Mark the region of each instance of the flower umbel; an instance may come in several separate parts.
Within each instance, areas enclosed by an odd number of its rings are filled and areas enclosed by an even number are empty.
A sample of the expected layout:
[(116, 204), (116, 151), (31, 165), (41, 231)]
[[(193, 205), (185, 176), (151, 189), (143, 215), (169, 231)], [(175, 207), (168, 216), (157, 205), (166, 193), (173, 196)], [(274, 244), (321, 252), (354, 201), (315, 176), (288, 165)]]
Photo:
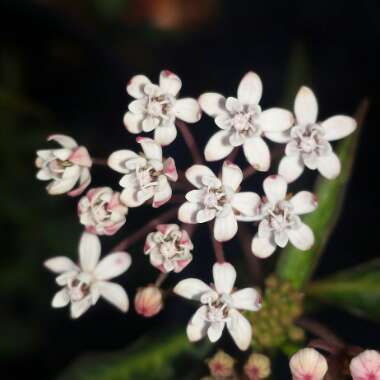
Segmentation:
[(122, 311), (127, 312), (129, 304), (128, 297), (124, 289), (119, 285), (109, 281), (125, 272), (129, 267), (131, 263), (131, 259), (129, 254), (125, 252), (114, 252), (99, 261), (101, 250), (99, 238), (95, 234), (84, 233), (81, 238), (79, 245), (79, 265), (75, 264), (72, 260), (66, 257), (55, 257), (45, 261), (44, 265), (53, 272), (58, 274), (56, 280), (57, 284), (63, 287), (54, 297), (52, 301), (52, 307), (57, 308), (65, 307), (70, 303), (71, 317), (75, 319), (79, 317), (84, 313), (102, 297)]
[(206, 334), (211, 342), (216, 342), (221, 336), (226, 325), (228, 330), (236, 344), (242, 350), (246, 350), (251, 343), (252, 331), (250, 323), (238, 310), (245, 310), (256, 311), (260, 309), (261, 305), (261, 298), (259, 293), (253, 288), (247, 288), (233, 292), (233, 289), (236, 277), (236, 272), (232, 264), (226, 263), (214, 263), (213, 270), (214, 285), (211, 287), (199, 279), (191, 278), (180, 281), (174, 288), (174, 293), (188, 299), (200, 301), (202, 305), (195, 313), (191, 319), (187, 327), (187, 334), (190, 341), (197, 341), (203, 338)]

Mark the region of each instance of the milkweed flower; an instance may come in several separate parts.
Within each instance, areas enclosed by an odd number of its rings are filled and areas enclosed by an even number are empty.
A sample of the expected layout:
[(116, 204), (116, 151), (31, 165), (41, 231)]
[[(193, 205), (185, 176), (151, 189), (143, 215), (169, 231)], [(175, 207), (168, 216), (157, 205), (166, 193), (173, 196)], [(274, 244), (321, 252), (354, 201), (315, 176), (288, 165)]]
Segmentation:
[(214, 161), (222, 159), (228, 156), (235, 147), (242, 146), (246, 159), (256, 170), (265, 171), (269, 169), (271, 160), (269, 148), (263, 138), (272, 139), (272, 134), (283, 132), (290, 128), (295, 120), (292, 113), (284, 109), (278, 108), (271, 108), (262, 112), (259, 104), (262, 94), (262, 83), (260, 78), (255, 72), (248, 72), (241, 81), (238, 87), (237, 98), (231, 97), (226, 98), (220, 94), (211, 92), (200, 95), (199, 102), (203, 111), (210, 116), (215, 117), (215, 123), (221, 130), (214, 134), (207, 143), (204, 153), (207, 161)]
[(177, 181), (178, 176), (174, 160), (171, 158), (163, 159), (161, 146), (153, 140), (149, 138), (138, 137), (137, 142), (141, 145), (143, 152), (138, 154), (130, 150), (120, 150), (112, 153), (108, 160), (108, 165), (114, 170), (120, 173), (124, 174), (119, 183), (124, 189), (121, 193), (121, 200), (127, 207), (137, 207), (153, 197), (153, 207), (157, 208), (169, 201), (172, 195), (172, 190), (169, 181)]
[(161, 224), (156, 227), (157, 231), (148, 233), (144, 247), (144, 253), (150, 257), (150, 263), (161, 271), (165, 273), (173, 271), (177, 273), (183, 270), (192, 260), (192, 255), (193, 245), (187, 232), (175, 224)]
[(151, 285), (144, 288), (139, 289), (135, 297), (135, 309), (137, 313), (147, 318), (152, 317), (159, 313), (162, 310), (163, 306), (162, 292), (159, 288), (153, 285)]
[(128, 212), (128, 208), (120, 201), (120, 193), (114, 191), (108, 187), (100, 187), (91, 189), (82, 197), (78, 203), (78, 212), (80, 223), (84, 225), (87, 232), (94, 233), (100, 235), (113, 235), (126, 223), (126, 216)]
[(318, 170), (322, 176), (328, 179), (334, 179), (340, 174), (341, 168), (341, 164), (338, 157), (334, 152), (330, 142), (346, 137), (356, 129), (357, 123), (352, 117), (341, 115), (333, 116), (322, 122), (317, 122), (318, 110), (318, 105), (317, 100), (312, 90), (307, 87), (301, 87), (296, 97), (294, 106), (296, 118), (296, 124), (290, 131), (289, 135), (283, 135), (277, 134), (279, 140), (287, 143), (285, 151), (286, 156), (280, 161), (278, 172), (289, 182), (296, 180), (304, 171), (305, 166), (312, 170)]
[(187, 335), (190, 341), (195, 342), (207, 335), (211, 342), (216, 342), (221, 336), (226, 325), (229, 332), (238, 347), (242, 350), (247, 350), (251, 342), (252, 334), (251, 324), (248, 321), (238, 310), (258, 311), (261, 307), (261, 295), (253, 288), (247, 288), (233, 292), (234, 285), (236, 278), (236, 272), (232, 264), (226, 263), (215, 263), (213, 267), (213, 273), (214, 283), (211, 287), (199, 279), (189, 278), (181, 281), (174, 287), (174, 293), (187, 299), (200, 301), (202, 305), (195, 313), (187, 326)]
[(350, 372), (353, 380), (380, 380), (380, 353), (374, 350), (366, 350), (354, 358), (352, 360), (350, 364)]
[[(37, 150), (37, 157), (35, 162), (36, 166), (39, 170), (37, 173), (37, 179), (44, 181), (51, 181), (47, 187), (48, 194), (55, 195), (67, 193), (70, 196), (76, 196), (82, 193), (91, 181), (91, 176), (89, 168), (92, 166), (92, 161), (86, 148), (82, 146), (78, 146), (77, 142), (72, 138), (65, 135), (56, 134), (48, 137), (47, 141), (54, 141), (62, 146), (56, 149)], [(78, 184), (79, 185), (75, 190), (74, 187)]]
[(291, 357), (289, 364), (292, 375), (293, 380), (322, 380), (324, 377), (328, 369), (327, 361), (319, 352), (312, 348), (304, 348), (299, 351)]
[(71, 259), (61, 256), (52, 258), (45, 261), (44, 266), (53, 272), (58, 274), (56, 280), (57, 284), (63, 288), (56, 293), (52, 301), (52, 307), (57, 308), (65, 307), (70, 304), (71, 317), (75, 319), (79, 317), (88, 310), (91, 306), (95, 305), (100, 297), (102, 297), (122, 311), (127, 312), (129, 305), (128, 296), (123, 288), (119, 285), (109, 281), (125, 272), (129, 267), (131, 263), (131, 258), (129, 254), (125, 252), (115, 252), (110, 254), (99, 261), (101, 250), (99, 238), (96, 235), (85, 232), (82, 236), (79, 245), (79, 264), (75, 264)]
[(265, 258), (271, 255), (274, 251), (276, 246), (285, 247), (289, 240), (297, 248), (304, 251), (310, 249), (314, 242), (314, 235), (310, 227), (303, 223), (300, 218), (300, 215), (312, 212), (316, 209), (318, 203), (315, 195), (307, 191), (301, 191), (288, 199), (287, 196), (287, 183), (284, 178), (278, 175), (271, 175), (264, 180), (263, 185), (264, 191), (266, 196), (260, 205), (259, 211), (254, 219), (259, 221), (258, 231), (252, 241), (251, 249), (254, 255), (261, 258)]
[(194, 165), (186, 171), (186, 178), (198, 189), (190, 191), (186, 195), (186, 202), (179, 208), (178, 215), (178, 219), (185, 223), (203, 223), (215, 219), (214, 230), (214, 236), (217, 241), (226, 241), (232, 239), (237, 232), (238, 226), (236, 221), (240, 220), (244, 221), (246, 217), (253, 216), (260, 202), (260, 197), (256, 194), (252, 192), (239, 192), (239, 188), (243, 178), (243, 174), (240, 168), (231, 162), (225, 161), (223, 165), (221, 179), (217, 178), (213, 172), (207, 167), (203, 165)]
[(177, 96), (182, 86), (182, 82), (178, 76), (168, 70), (165, 70), (160, 73), (159, 80), (159, 85), (154, 84), (144, 75), (137, 75), (132, 78), (127, 86), (127, 90), (128, 94), (136, 99), (129, 104), (128, 111), (124, 117), (124, 123), (129, 132), (136, 134), (154, 131), (154, 138), (157, 143), (161, 145), (168, 145), (176, 139), (177, 131), (174, 120), (178, 119), (190, 123), (194, 123), (200, 120), (201, 116), (201, 111), (198, 103), (195, 99), (189, 98), (177, 99)]

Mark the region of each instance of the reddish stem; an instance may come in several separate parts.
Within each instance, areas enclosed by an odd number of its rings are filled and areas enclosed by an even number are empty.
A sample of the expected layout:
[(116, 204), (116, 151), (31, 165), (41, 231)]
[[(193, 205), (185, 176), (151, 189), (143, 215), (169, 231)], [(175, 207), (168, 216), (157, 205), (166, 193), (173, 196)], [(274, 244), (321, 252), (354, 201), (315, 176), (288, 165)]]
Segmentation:
[(177, 119), (176, 123), (177, 127), (180, 131), (185, 142), (189, 149), (193, 159), (194, 164), (199, 164), (203, 162), (202, 156), (194, 139), (193, 136), (188, 127), (183, 121)]
[(107, 159), (99, 158), (97, 158), (91, 157), (92, 163), (95, 165), (103, 166), (107, 166)]
[(163, 283), (166, 279), (168, 277), (169, 273), (160, 273), (157, 278), (154, 285), (159, 288), (160, 288)]
[(209, 223), (209, 227), (211, 236), (210, 237), (212, 241), (214, 251), (216, 260), (219, 263), (224, 263), (225, 261), (223, 246), (221, 242), (216, 241), (213, 235), (213, 228), (212, 223)]

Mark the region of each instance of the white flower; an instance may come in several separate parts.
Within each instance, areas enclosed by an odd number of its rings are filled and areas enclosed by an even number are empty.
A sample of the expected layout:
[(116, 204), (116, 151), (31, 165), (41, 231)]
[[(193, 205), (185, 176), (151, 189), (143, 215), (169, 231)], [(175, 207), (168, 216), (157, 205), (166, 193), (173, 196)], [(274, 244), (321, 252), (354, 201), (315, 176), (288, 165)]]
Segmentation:
[(78, 203), (78, 214), (80, 219), (80, 223), (86, 227), (86, 231), (100, 235), (113, 235), (126, 223), (126, 216), (128, 212), (128, 208), (120, 202), (120, 193), (114, 191), (108, 187), (100, 187), (91, 189), (82, 197)]
[(179, 208), (178, 215), (179, 220), (186, 223), (203, 223), (215, 219), (214, 230), (214, 236), (217, 241), (226, 241), (232, 239), (235, 235), (238, 229), (237, 220), (244, 221), (246, 217), (250, 217), (255, 214), (261, 198), (256, 194), (252, 192), (239, 192), (239, 188), (243, 178), (243, 174), (240, 168), (230, 162), (225, 161), (223, 165), (221, 180), (217, 178), (213, 172), (207, 167), (203, 165), (194, 165), (186, 171), (186, 178), (198, 189), (190, 191), (186, 195), (187, 201)]
[(315, 195), (307, 191), (300, 191), (288, 200), (287, 197), (287, 183), (284, 178), (280, 176), (273, 175), (266, 178), (263, 183), (263, 186), (266, 197), (261, 204), (260, 211), (255, 217), (256, 220), (260, 220), (258, 231), (252, 242), (252, 252), (257, 256), (261, 258), (265, 258), (271, 255), (274, 251), (277, 245), (283, 248), (287, 245), (288, 240), (297, 248), (301, 250), (306, 250), (310, 249), (314, 242), (314, 235), (310, 227), (302, 222), (299, 215), (309, 213), (315, 210), (318, 204)]
[(380, 353), (374, 350), (366, 350), (354, 358), (352, 360), (350, 364), (350, 372), (353, 380), (380, 380)]
[(290, 128), (294, 121), (292, 113), (286, 110), (279, 108), (273, 108), (263, 111), (259, 104), (262, 94), (262, 83), (260, 78), (255, 72), (248, 72), (240, 82), (237, 93), (237, 98), (231, 97), (226, 98), (218, 93), (205, 93), (199, 98), (199, 102), (203, 111), (209, 115), (215, 118), (215, 123), (221, 130), (213, 135), (206, 145), (205, 152), (205, 157), (207, 161), (215, 161), (225, 158), (234, 148), (242, 145), (244, 153), (249, 163), (255, 168), (260, 171), (267, 171), (270, 166), (270, 152), (268, 147), (262, 136), (272, 140), (272, 133), (278, 132), (282, 132)]
[(164, 160), (162, 156), (162, 147), (153, 140), (149, 138), (138, 137), (137, 142), (141, 144), (143, 152), (139, 155), (130, 150), (122, 150), (112, 153), (108, 160), (108, 165), (115, 171), (125, 174), (121, 179), (119, 183), (124, 189), (121, 194), (121, 199), (123, 203), (129, 207), (137, 207), (153, 197), (153, 207), (157, 208), (169, 201), (172, 195), (172, 190), (169, 181), (177, 181), (178, 177), (174, 160), (170, 158)]
[(317, 122), (318, 108), (317, 100), (312, 90), (307, 87), (301, 87), (295, 99), (295, 105), (296, 125), (290, 130), (290, 134), (277, 134), (277, 140), (280, 142), (287, 142), (285, 153), (287, 154), (281, 161), (279, 167), (279, 174), (286, 178), (289, 183), (295, 180), (302, 174), (305, 166), (312, 170), (318, 169), (321, 175), (328, 179), (334, 179), (340, 174), (341, 166), (339, 158), (333, 151), (330, 141), (334, 141), (345, 137), (352, 133), (356, 128), (357, 123), (353, 118), (342, 115), (333, 116), (322, 122)]
[(246, 350), (251, 343), (252, 333), (251, 325), (248, 321), (238, 310), (258, 311), (261, 307), (261, 298), (258, 292), (253, 288), (247, 288), (233, 292), (233, 289), (236, 277), (236, 272), (233, 266), (228, 263), (214, 263), (213, 270), (214, 286), (210, 287), (199, 279), (191, 278), (180, 281), (174, 288), (174, 293), (188, 299), (200, 301), (202, 305), (195, 313), (191, 319), (187, 327), (187, 334), (190, 341), (197, 341), (203, 338), (207, 334), (211, 342), (216, 342), (221, 336), (225, 325), (238, 347), (242, 350)]
[(312, 348), (306, 348), (299, 351), (291, 357), (289, 364), (291, 371), (293, 380), (322, 380), (324, 377), (328, 369), (327, 361), (319, 352)]
[[(44, 181), (51, 181), (47, 187), (48, 193), (52, 195), (67, 193), (71, 196), (76, 196), (83, 192), (86, 187), (90, 184), (91, 180), (90, 170), (89, 169), (93, 164), (86, 148), (82, 146), (78, 146), (77, 142), (69, 136), (56, 134), (48, 137), (48, 141), (53, 140), (60, 144), (62, 148), (46, 150), (37, 150), (37, 158), (35, 162), (36, 166), (40, 169), (37, 174), (37, 179)], [(72, 190), (78, 182), (80, 186), (74, 190)]]
[(161, 224), (156, 227), (157, 232), (148, 233), (144, 247), (144, 253), (149, 255), (151, 264), (163, 272), (166, 273), (173, 271), (177, 273), (181, 271), (191, 262), (193, 245), (187, 232), (175, 224)]
[(53, 308), (60, 308), (71, 304), (71, 317), (75, 319), (79, 317), (84, 313), (102, 297), (125, 313), (128, 309), (129, 305), (128, 297), (125, 291), (120, 285), (110, 282), (109, 280), (122, 274), (128, 269), (131, 263), (131, 259), (129, 254), (124, 252), (115, 252), (110, 254), (99, 261), (101, 250), (99, 238), (94, 234), (84, 233), (81, 238), (79, 246), (79, 263), (77, 266), (71, 259), (61, 256), (52, 258), (44, 262), (45, 267), (59, 275), (56, 279), (57, 284), (64, 288), (56, 293), (52, 301)]
[(127, 90), (128, 94), (136, 99), (130, 103), (128, 107), (129, 111), (124, 115), (124, 123), (129, 132), (136, 134), (143, 132), (150, 132), (154, 130), (154, 140), (161, 145), (167, 145), (175, 140), (177, 133), (175, 122), (176, 118), (184, 121), (188, 123), (194, 123), (200, 120), (201, 116), (200, 108), (198, 102), (194, 99), (190, 98), (176, 99), (182, 85), (180, 78), (169, 70), (165, 70), (160, 73), (159, 81), (159, 85), (153, 84), (145, 75), (137, 75), (132, 78), (127, 86)]

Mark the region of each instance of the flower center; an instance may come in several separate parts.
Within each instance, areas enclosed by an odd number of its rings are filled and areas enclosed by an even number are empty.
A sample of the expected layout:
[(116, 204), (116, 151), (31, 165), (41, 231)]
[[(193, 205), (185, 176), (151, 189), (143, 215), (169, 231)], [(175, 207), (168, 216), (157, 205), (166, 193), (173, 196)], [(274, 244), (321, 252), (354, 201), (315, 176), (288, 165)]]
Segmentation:
[(309, 154), (314, 152), (319, 155), (323, 154), (326, 144), (327, 143), (323, 136), (324, 133), (321, 127), (317, 124), (310, 124), (303, 127), (297, 126), (294, 128), (293, 135), (297, 147), (302, 153)]
[(162, 242), (160, 246), (160, 252), (164, 257), (169, 259), (174, 257), (175, 256), (177, 252), (174, 242)]
[(169, 118), (171, 115), (173, 107), (173, 102), (171, 98), (169, 96), (165, 95), (160, 95), (158, 96), (148, 96), (147, 100), (146, 111), (148, 114), (154, 117)]
[(81, 272), (73, 278), (69, 280), (67, 286), (69, 295), (71, 300), (74, 301), (79, 301), (86, 297), (90, 292), (91, 278), (89, 274)]
[(58, 177), (61, 177), (66, 168), (73, 166), (73, 163), (67, 160), (63, 160), (55, 159), (45, 163), (52, 174)]
[(242, 112), (236, 112), (232, 117), (232, 125), (235, 131), (245, 136), (250, 137), (261, 132), (260, 128), (256, 121), (258, 116), (260, 112), (260, 108), (257, 106), (248, 105), (244, 105)]
[(225, 321), (228, 317), (229, 307), (227, 303), (227, 296), (223, 294), (218, 294), (214, 292), (212, 293), (204, 294), (201, 298), (201, 303), (207, 305), (206, 320), (209, 322), (221, 322)]
[(282, 231), (293, 228), (297, 221), (296, 217), (292, 212), (293, 207), (289, 202), (285, 201), (281, 201), (274, 204), (267, 204), (264, 208), (264, 213), (266, 214), (266, 218), (269, 226), (271, 230), (278, 231)]

